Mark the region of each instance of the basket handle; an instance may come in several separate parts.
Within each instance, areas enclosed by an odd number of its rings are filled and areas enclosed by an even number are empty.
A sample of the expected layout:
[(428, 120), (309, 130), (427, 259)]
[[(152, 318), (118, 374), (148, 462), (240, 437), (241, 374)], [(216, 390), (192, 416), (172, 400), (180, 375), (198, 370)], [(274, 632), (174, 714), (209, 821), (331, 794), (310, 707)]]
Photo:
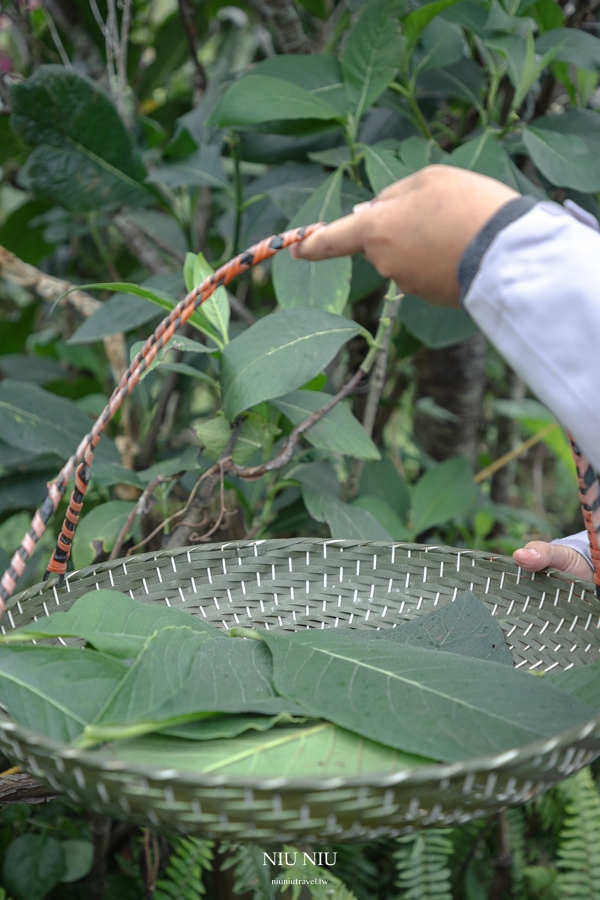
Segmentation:
[(138, 383), (141, 375), (160, 351), (200, 305), (208, 299), (218, 287), (225, 285), (253, 266), (271, 258), (279, 251), (303, 239), (322, 227), (323, 223), (316, 223), (266, 238), (226, 263), (185, 297), (158, 326), (126, 370), (112, 394), (105, 408), (94, 424), (90, 433), (85, 436), (75, 452), (48, 487), (47, 495), (41, 507), (35, 513), (30, 527), (0, 581), (0, 617), (5, 610), (7, 602), (15, 590), (18, 579), (23, 573), (37, 543), (44, 533), (48, 522), (60, 503), (69, 480), (78, 466), (74, 489), (60, 534), (46, 574), (58, 574), (62, 584), (70, 554), (74, 532), (83, 503), (94, 451), (106, 426)]
[(572, 435), (568, 432), (577, 472), (578, 485), (583, 517), (589, 539), (594, 573), (594, 582), (596, 589), (596, 596), (600, 600), (600, 480), (594, 469), (581, 451)]

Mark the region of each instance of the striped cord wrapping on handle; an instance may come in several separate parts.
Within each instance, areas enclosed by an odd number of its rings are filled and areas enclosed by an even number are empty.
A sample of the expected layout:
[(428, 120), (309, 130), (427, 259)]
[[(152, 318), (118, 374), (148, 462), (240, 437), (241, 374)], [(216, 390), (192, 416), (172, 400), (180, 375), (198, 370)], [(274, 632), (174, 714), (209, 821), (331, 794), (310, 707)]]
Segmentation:
[(597, 599), (600, 599), (600, 479), (579, 448), (573, 436), (569, 434), (574, 459), (577, 471), (578, 484), (583, 516), (590, 543)]
[(77, 468), (75, 486), (57, 544), (46, 574), (57, 574), (62, 578), (66, 571), (74, 532), (83, 503), (94, 452), (102, 433), (125, 399), (134, 389), (143, 373), (159, 352), (190, 317), (198, 306), (207, 300), (218, 287), (225, 285), (253, 266), (270, 258), (279, 251), (303, 239), (321, 227), (323, 223), (316, 223), (267, 238), (237, 256), (224, 265), (186, 296), (159, 325), (129, 366), (111, 395), (108, 403), (88, 434), (81, 441), (75, 453), (60, 471), (56, 479), (48, 484), (48, 493), (41, 507), (36, 511), (30, 527), (0, 581), (0, 617), (5, 610), (7, 602), (15, 590), (18, 578), (24, 573), (28, 560), (34, 552), (36, 544), (45, 532), (48, 522), (60, 503), (70, 479)]

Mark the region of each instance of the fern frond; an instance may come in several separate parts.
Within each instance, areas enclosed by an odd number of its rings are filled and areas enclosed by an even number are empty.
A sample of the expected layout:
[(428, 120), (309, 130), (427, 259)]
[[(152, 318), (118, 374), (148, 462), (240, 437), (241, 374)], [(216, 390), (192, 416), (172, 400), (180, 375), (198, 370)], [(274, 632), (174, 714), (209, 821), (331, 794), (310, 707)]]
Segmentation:
[(210, 870), (213, 855), (212, 850), (213, 843), (190, 837), (183, 837), (174, 839), (165, 874), (167, 877), (158, 881), (153, 900), (197, 900), (205, 894), (205, 889), (202, 878), (203, 870)]
[[(335, 868), (335, 874), (343, 883), (352, 884), (352, 890), (358, 900), (371, 900), (375, 897), (380, 896), (387, 886), (391, 887), (391, 880), (388, 875), (392, 871), (391, 866), (386, 865), (395, 846), (395, 842), (391, 841), (384, 842), (367, 842), (360, 844), (333, 844), (331, 850), (337, 853)], [(379, 869), (384, 869), (383, 873)]]
[(557, 863), (559, 870), (558, 883), (560, 897), (566, 900), (600, 900), (600, 796), (589, 769), (586, 768), (562, 784), (561, 791), (567, 797), (566, 810), (566, 817), (560, 837)]
[(542, 828), (545, 833), (550, 834), (557, 838), (561, 830), (565, 815), (565, 804), (566, 798), (564, 793), (559, 786), (554, 788), (539, 796), (526, 805), (526, 809), (533, 809), (535, 813), (539, 818)]
[(524, 896), (524, 871), (527, 860), (525, 837), (526, 826), (523, 811), (518, 808), (506, 809), (505, 814), (508, 825), (509, 839), (511, 855), (512, 883), (512, 894), (513, 900), (522, 900)]
[(222, 866), (222, 869), (234, 868), (234, 879), (233, 892), (238, 895), (253, 891), (253, 900), (275, 900), (277, 887), (271, 883), (273, 877), (271, 865), (265, 862), (264, 850), (254, 845), (241, 844), (230, 846), (231, 854)]
[[(288, 846), (284, 847), (283, 868), (277, 879), (281, 883), (280, 888), (282, 893), (291, 888), (291, 900), (298, 900), (303, 887), (307, 888), (313, 900), (356, 900), (355, 896), (337, 876), (329, 870), (314, 863), (308, 858), (309, 854)], [(291, 865), (286, 863), (291, 857), (294, 861)]]
[(433, 829), (397, 839), (400, 847), (394, 855), (397, 861), (398, 878), (395, 884), (404, 890), (403, 900), (452, 900), (451, 884), (450, 879), (451, 873), (447, 865), (454, 846), (449, 838), (450, 829)]

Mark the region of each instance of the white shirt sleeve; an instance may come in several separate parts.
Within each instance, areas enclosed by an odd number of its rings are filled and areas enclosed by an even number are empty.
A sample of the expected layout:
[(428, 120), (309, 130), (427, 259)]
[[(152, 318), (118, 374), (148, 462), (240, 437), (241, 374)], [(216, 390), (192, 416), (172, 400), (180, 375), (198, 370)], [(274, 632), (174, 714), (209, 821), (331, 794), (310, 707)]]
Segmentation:
[(496, 233), (484, 252), (464, 298), (464, 307), (480, 328), (515, 371), (564, 426), (570, 430), (592, 465), (600, 470), (600, 238), (597, 220), (571, 202), (566, 208), (551, 202), (540, 202)]

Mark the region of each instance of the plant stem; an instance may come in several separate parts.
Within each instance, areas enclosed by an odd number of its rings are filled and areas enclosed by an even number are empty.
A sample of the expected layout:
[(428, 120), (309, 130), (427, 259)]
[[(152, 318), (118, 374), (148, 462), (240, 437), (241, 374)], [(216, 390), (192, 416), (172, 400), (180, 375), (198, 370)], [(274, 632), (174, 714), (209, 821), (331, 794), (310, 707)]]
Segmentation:
[(433, 135), (430, 128), (421, 111), (413, 92), (397, 82), (392, 82), (389, 86), (392, 90), (402, 95), (408, 102), (416, 118), (419, 127), (426, 138), (433, 139)]
[(240, 168), (240, 158), (239, 135), (232, 133), (229, 144), (232, 158), (234, 163), (234, 179), (235, 201), (236, 206), (233, 245), (233, 257), (239, 253), (242, 219), (244, 202), (243, 193), (243, 186)]

